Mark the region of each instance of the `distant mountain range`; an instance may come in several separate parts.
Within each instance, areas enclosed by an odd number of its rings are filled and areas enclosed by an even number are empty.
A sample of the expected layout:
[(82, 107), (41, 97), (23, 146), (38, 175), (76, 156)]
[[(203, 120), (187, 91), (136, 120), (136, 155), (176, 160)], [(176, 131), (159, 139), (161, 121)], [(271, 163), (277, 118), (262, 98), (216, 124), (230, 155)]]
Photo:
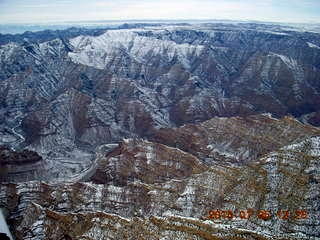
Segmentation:
[(30, 23), (18, 23), (14, 24), (12, 23), (8, 24), (2, 23), (0, 25), (0, 34), (21, 34), (27, 31), (32, 32), (47, 30), (65, 30), (69, 28), (85, 28), (89, 29), (100, 28), (117, 28), (120, 26), (129, 24), (130, 25), (138, 24), (145, 25), (169, 25), (200, 24), (210, 23), (213, 24), (250, 24), (269, 25), (280, 26), (284, 29), (300, 31), (320, 32), (320, 23), (292, 23), (270, 22), (266, 22), (250, 20), (240, 20), (202, 19), (204, 20), (196, 19), (191, 19), (171, 20), (173, 19), (161, 20), (154, 19), (146, 20), (111, 20), (89, 21), (82, 21), (60, 22), (44, 23), (40, 24)]

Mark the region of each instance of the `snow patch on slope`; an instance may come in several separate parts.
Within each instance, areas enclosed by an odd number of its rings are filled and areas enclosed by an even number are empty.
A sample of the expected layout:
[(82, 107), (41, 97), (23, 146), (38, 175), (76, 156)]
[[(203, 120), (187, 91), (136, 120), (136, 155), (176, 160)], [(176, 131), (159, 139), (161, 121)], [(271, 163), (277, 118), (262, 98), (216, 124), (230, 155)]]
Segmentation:
[(308, 46), (311, 48), (313, 48), (320, 49), (320, 47), (310, 42), (307, 42)]
[(148, 145), (147, 148), (146, 156), (147, 160), (147, 164), (150, 164), (155, 158), (155, 154), (153, 152), (153, 147), (150, 145)]
[(285, 63), (288, 67), (292, 69), (296, 69), (298, 68), (298, 64), (296, 60), (284, 55), (279, 54), (275, 53), (272, 53), (268, 55), (271, 56), (275, 56), (281, 59), (283, 63)]
[(286, 36), (290, 36), (290, 34), (282, 32), (273, 31), (269, 30), (271, 31), (267, 30), (265, 30), (260, 32), (263, 32), (275, 35)]

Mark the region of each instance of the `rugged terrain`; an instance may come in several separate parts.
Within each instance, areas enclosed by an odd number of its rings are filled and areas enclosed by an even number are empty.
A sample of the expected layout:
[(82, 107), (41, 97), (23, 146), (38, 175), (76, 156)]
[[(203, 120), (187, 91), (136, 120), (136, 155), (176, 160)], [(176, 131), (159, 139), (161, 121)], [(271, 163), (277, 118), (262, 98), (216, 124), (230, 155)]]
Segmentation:
[[(319, 233), (319, 158), (320, 148), (319, 129), (300, 123), (293, 118), (273, 119), (266, 115), (259, 115), (245, 118), (215, 118), (198, 125), (189, 125), (171, 130), (173, 137), (167, 135), (165, 139), (169, 142), (173, 142), (185, 150), (141, 139), (126, 139), (117, 145), (103, 145), (97, 151), (96, 168), (88, 182), (50, 183), (35, 181), (15, 184), (11, 183), (2, 183), (0, 202), (11, 214), (10, 223), (18, 239), (187, 239), (318, 239)], [(209, 210), (232, 210), (236, 216), (232, 219), (209, 219)], [(272, 218), (265, 221), (257, 218), (258, 210), (269, 210), (272, 214)], [(241, 219), (238, 211), (251, 209), (255, 212), (250, 219)], [(290, 217), (286, 220), (277, 219), (277, 210), (290, 210)], [(308, 212), (308, 219), (295, 219), (295, 211), (304, 209)], [(252, 138), (261, 146), (250, 143)], [(186, 146), (185, 139), (189, 139), (190, 147)], [(227, 135), (232, 130), (234, 138)], [(229, 128), (231, 121), (233, 129)], [(200, 130), (205, 131), (201, 136)]]
[[(0, 206), (9, 212), (8, 222), (16, 239), (319, 239), (319, 163), (320, 66), (320, 34), (286, 29), (279, 26), (257, 24), (145, 25), (141, 24), (109, 30), (96, 30), (72, 29), (64, 31), (48, 31), (18, 35), (0, 35), (0, 139), (1, 175)], [(233, 219), (209, 219), (209, 210), (232, 210), (237, 216)], [(272, 216), (267, 222), (256, 217), (259, 210), (271, 210)], [(253, 209), (255, 215), (245, 220), (239, 218), (239, 210)], [(277, 210), (291, 210), (289, 219), (283, 220), (276, 218)], [(295, 210), (308, 210), (307, 219), (294, 219)]]

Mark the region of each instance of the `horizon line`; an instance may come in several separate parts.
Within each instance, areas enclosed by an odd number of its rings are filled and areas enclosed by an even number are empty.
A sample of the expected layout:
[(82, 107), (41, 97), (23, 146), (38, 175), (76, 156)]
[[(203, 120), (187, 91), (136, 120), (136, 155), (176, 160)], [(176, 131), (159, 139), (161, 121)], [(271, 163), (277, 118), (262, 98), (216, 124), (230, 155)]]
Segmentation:
[(221, 19), (217, 18), (217, 19), (213, 18), (199, 19), (185, 18), (177, 19), (179, 18), (175, 19), (116, 19), (94, 20), (77, 20), (67, 21), (69, 20), (64, 21), (32, 22), (9, 22), (1, 23), (0, 21), (0, 25), (34, 25), (32, 24), (41, 25), (58, 25), (81, 23), (93, 23), (122, 22), (135, 22), (135, 21), (140, 23), (157, 22), (166, 22), (164, 21), (173, 22), (178, 21), (182, 23), (184, 22), (187, 23), (191, 21), (195, 21), (207, 23), (214, 21), (219, 22), (244, 22), (251, 23), (249, 22), (256, 23), (267, 23), (290, 24), (320, 24), (320, 21), (304, 21), (306, 22), (300, 21), (285, 21), (265, 20), (243, 19), (225, 19), (221, 18)]

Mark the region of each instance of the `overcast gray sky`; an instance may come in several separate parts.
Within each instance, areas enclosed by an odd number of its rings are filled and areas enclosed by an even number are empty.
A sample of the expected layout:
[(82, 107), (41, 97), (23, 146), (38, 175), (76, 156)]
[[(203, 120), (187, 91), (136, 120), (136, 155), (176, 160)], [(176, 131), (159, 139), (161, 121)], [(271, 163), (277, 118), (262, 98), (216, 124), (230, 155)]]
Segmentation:
[(49, 0), (0, 0), (0, 23), (44, 23), (68, 21), (109, 20), (118, 20), (141, 19), (139, 20), (152, 19), (219, 19), (242, 20), (279, 21), (280, 22), (316, 22), (320, 23), (320, 0), (219, 0), (137, 0), (133, 1), (129, 0)]

